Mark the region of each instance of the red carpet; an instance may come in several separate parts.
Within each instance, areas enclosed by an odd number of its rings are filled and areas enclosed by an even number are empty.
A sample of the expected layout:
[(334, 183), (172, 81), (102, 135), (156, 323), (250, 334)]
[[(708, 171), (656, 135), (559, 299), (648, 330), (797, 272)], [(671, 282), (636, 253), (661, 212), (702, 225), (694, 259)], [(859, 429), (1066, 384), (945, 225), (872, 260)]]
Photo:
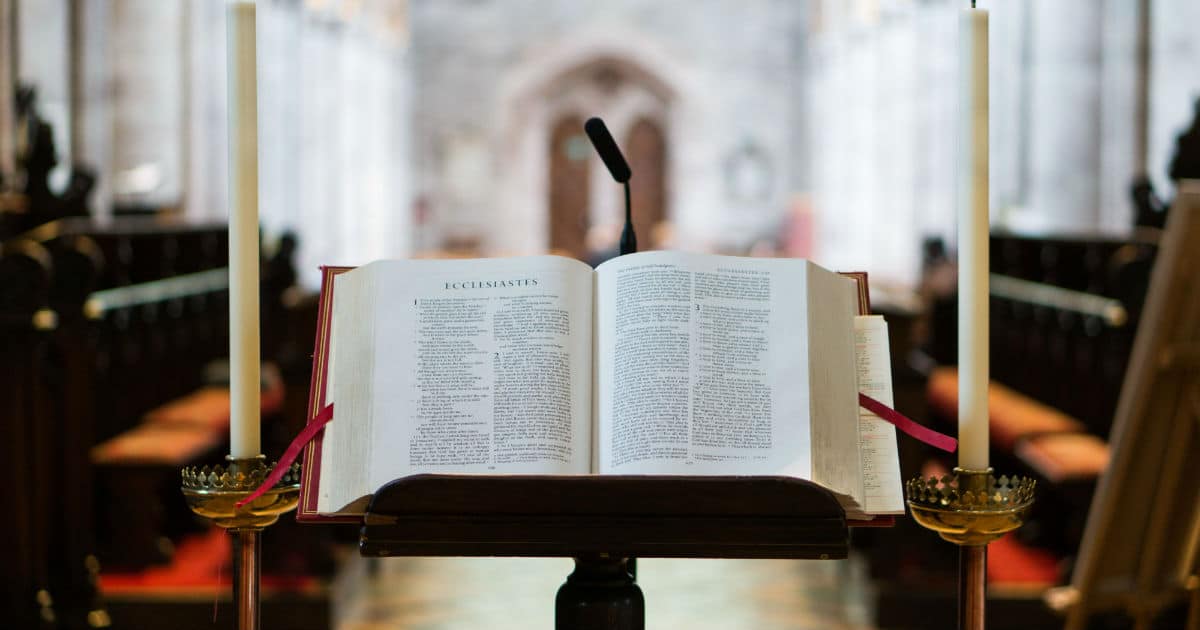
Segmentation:
[(995, 584), (1014, 584), (1051, 586), (1057, 583), (1059, 576), (1059, 559), (1053, 554), (1045, 550), (1025, 546), (1018, 542), (1011, 533), (988, 545), (987, 573), (989, 582)]
[[(185, 538), (176, 548), (171, 564), (133, 573), (101, 573), (100, 588), (107, 595), (180, 594), (205, 594), (229, 589), (231, 584), (231, 556), (232, 546), (230, 536), (223, 530), (215, 528), (205, 533)], [(262, 575), (262, 589), (305, 591), (319, 589), (319, 583), (314, 577), (300, 575), (292, 576)]]

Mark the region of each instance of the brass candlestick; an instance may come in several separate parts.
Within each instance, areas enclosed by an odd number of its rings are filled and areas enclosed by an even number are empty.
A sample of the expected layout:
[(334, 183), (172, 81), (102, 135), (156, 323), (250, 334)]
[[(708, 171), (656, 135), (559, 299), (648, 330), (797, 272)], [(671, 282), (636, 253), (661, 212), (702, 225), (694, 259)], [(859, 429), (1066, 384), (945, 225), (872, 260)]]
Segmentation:
[(228, 467), (187, 467), (182, 470), (182, 491), (191, 509), (229, 531), (233, 537), (234, 595), (239, 630), (258, 630), (260, 626), (259, 597), (260, 569), (260, 542), (262, 529), (276, 522), (279, 516), (295, 508), (299, 499), (300, 467), (294, 463), (277, 485), (240, 509), (236, 504), (248, 496), (266, 479), (275, 465), (267, 466), (263, 454), (253, 458), (235, 458), (227, 455)]
[(921, 526), (937, 532), (943, 539), (960, 546), (959, 579), (959, 628), (963, 630), (983, 630), (986, 595), (986, 545), (1006, 533), (1019, 528), (1033, 503), (1036, 481), (1029, 478), (1001, 476), (998, 481), (991, 468), (980, 470), (955, 468), (952, 475), (928, 479), (916, 478), (906, 482), (907, 502), (915, 519)]

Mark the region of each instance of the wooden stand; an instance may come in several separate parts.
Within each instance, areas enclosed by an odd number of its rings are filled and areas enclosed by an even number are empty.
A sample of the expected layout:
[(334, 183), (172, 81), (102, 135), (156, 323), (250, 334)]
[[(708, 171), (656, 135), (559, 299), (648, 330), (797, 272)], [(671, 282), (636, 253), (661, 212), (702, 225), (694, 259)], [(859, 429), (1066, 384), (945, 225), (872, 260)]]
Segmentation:
[(364, 556), (507, 556), (576, 558), (576, 569), (559, 590), (556, 602), (556, 624), (559, 629), (644, 628), (644, 602), (635, 580), (634, 559), (640, 557), (801, 559), (837, 559), (847, 557), (849, 536), (844, 512), (830, 491), (810, 482), (787, 477), (561, 476), (495, 476), (418, 475), (393, 481), (380, 489), (370, 502), (361, 532), (360, 551)]

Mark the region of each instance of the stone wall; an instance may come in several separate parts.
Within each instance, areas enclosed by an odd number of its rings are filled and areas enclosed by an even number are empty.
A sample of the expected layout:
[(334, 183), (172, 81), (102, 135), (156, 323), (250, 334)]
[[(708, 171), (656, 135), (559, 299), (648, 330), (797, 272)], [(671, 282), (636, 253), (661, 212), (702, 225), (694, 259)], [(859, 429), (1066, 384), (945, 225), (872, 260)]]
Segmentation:
[[(435, 222), (425, 242), (435, 244), (443, 235), (479, 240), (487, 251), (512, 253), (540, 251), (546, 244), (545, 143), (549, 118), (565, 96), (554, 88), (572, 73), (606, 60), (664, 92), (671, 190), (668, 214), (686, 246), (739, 247), (777, 231), (795, 175), (795, 88), (799, 64), (795, 43), (805, 4), (788, 0), (613, 1), (600, 3), (478, 0), (420, 0), (413, 2), (414, 120), (418, 188), (430, 205)], [(597, 167), (591, 189), (597, 192), (593, 224), (616, 221), (618, 187)], [(579, 114), (607, 117), (619, 139), (629, 118), (620, 99), (578, 98)], [(736, 179), (740, 157), (748, 148), (758, 156), (749, 192)], [(586, 82), (569, 89), (586, 92)]]
[[(535, 0), (388, 0), (371, 3), (260, 1), (261, 212), (269, 233), (292, 227), (302, 232), (301, 266), (313, 278), (316, 263), (351, 263), (442, 247), (447, 241), (477, 242), (486, 254), (542, 252), (547, 243), (547, 132), (562, 114), (603, 115), (619, 140), (639, 117), (656, 121), (668, 140), (668, 210), (680, 247), (741, 251), (756, 241), (778, 236), (791, 206), (812, 198), (816, 259), (831, 266), (864, 268), (905, 283), (915, 278), (922, 235), (953, 237), (957, 1), (945, 0), (612, 0), (601, 3)], [(1145, 168), (1169, 198), (1166, 166), (1200, 91), (1200, 45), (1189, 28), (1200, 20), (1200, 6), (1192, 0), (980, 0), (992, 13), (992, 219), (996, 226), (1027, 232), (1124, 232), (1130, 223), (1129, 180)], [(16, 77), (38, 84), (45, 114), (56, 126), (61, 159), (86, 161), (99, 170), (96, 214), (107, 214), (109, 201), (182, 206), (195, 217), (224, 216), (226, 200), (224, 9), (220, 2), (2, 0), (12, 11)], [(588, 193), (592, 226), (619, 222), (621, 190), (592, 158)], [(1149, 73), (1139, 76), (1138, 37), (1142, 19), (1149, 20)], [(1138, 101), (1143, 78), (1148, 106), (1142, 120)]]

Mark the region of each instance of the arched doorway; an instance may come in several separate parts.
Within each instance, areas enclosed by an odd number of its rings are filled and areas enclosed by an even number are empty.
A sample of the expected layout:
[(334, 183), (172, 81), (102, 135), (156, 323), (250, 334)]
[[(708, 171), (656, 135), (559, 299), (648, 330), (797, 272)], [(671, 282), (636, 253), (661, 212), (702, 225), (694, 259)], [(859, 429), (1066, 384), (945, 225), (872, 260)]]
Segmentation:
[[(556, 234), (563, 210), (550, 209), (551, 197), (569, 193), (563, 181), (552, 183), (552, 152), (563, 118), (582, 120), (594, 115), (603, 118), (627, 157), (632, 156), (627, 141), (634, 123), (643, 119), (654, 122), (666, 157), (662, 175), (668, 184), (652, 188), (662, 191), (663, 205), (646, 200), (633, 202), (656, 207), (647, 224), (662, 216), (672, 221), (682, 234), (688, 227), (673, 210), (687, 199), (702, 196), (704, 202), (687, 204), (702, 211), (687, 215), (699, 221), (714, 197), (708, 189), (716, 176), (695, 177), (702, 185), (679, 189), (669, 185), (683, 173), (706, 173), (711, 161), (704, 148), (710, 143), (703, 134), (679, 135), (674, 130), (708, 127), (691, 68), (651, 39), (602, 31), (576, 33), (547, 45), (543, 54), (533, 56), (507, 74), (501, 86), (497, 110), (500, 116), (493, 144), (503, 153), (497, 162), (498, 210), (505, 219), (489, 236), (492, 251), (532, 253), (563, 246), (562, 235)], [(596, 230), (596, 237), (608, 237), (614, 245), (623, 219), (623, 194), (586, 143), (591, 184), (587, 190), (587, 226)], [(638, 241), (650, 243), (648, 231)], [(582, 210), (580, 203), (567, 205)], [(579, 226), (577, 217), (568, 222)]]
[(590, 148), (583, 130), (583, 121), (578, 115), (565, 115), (555, 122), (550, 133), (548, 146), (549, 180), (549, 224), (550, 248), (552, 252), (570, 255), (582, 260), (587, 260), (585, 238), (589, 223), (589, 164)]
[(666, 219), (667, 197), (667, 147), (664, 134), (657, 123), (647, 118), (640, 118), (631, 127), (624, 144), (631, 170), (633, 175), (630, 181), (631, 191), (631, 201), (634, 223), (640, 249), (647, 250), (655, 246), (653, 228)]

